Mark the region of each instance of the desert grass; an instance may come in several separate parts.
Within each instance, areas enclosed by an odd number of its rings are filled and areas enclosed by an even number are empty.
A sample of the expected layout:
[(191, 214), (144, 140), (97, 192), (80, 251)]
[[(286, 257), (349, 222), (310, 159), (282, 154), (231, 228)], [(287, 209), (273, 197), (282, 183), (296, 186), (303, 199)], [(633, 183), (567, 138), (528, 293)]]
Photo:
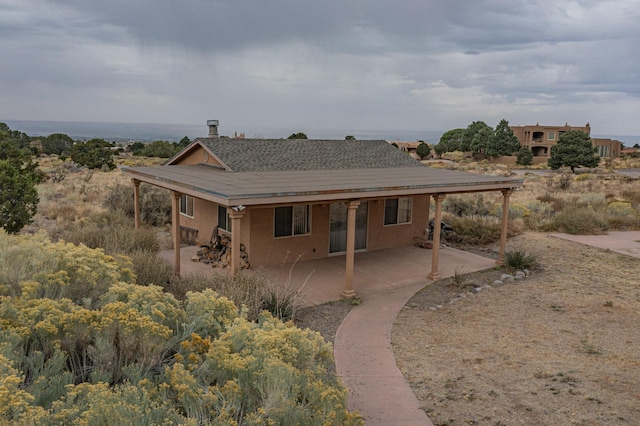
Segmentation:
[[(432, 284), (414, 296), (398, 316), (392, 332), (392, 342), (397, 363), (433, 424), (505, 424), (592, 424), (623, 425), (636, 423), (640, 416), (638, 355), (640, 351), (640, 296), (637, 278), (640, 274), (640, 262), (636, 258), (555, 238), (542, 233), (526, 233), (509, 242), (529, 253), (535, 253), (541, 266), (526, 279), (484, 290), (477, 294), (435, 311), (430, 310), (439, 284)], [(485, 271), (473, 277), (478, 283), (492, 280), (496, 271)]]
[[(572, 175), (564, 171), (555, 172), (547, 171), (543, 174), (526, 172), (522, 176), (525, 184), (510, 196), (510, 236), (526, 231), (550, 231), (583, 234), (599, 234), (612, 230), (640, 230), (640, 190), (638, 190), (638, 181), (603, 170), (598, 169), (592, 172)], [(497, 241), (499, 234), (495, 232), (495, 223), (502, 215), (502, 194), (498, 191), (479, 194), (448, 195), (442, 207), (445, 213), (444, 220), (453, 225), (457, 235), (452, 242), (461, 242), (469, 244), (484, 244)], [(492, 168), (490, 164), (463, 161), (454, 165), (448, 164), (447, 167), (483, 174), (495, 174), (506, 169), (504, 165)], [(638, 166), (639, 160), (618, 160), (614, 161), (616, 168)], [(477, 222), (475, 227), (468, 222)]]

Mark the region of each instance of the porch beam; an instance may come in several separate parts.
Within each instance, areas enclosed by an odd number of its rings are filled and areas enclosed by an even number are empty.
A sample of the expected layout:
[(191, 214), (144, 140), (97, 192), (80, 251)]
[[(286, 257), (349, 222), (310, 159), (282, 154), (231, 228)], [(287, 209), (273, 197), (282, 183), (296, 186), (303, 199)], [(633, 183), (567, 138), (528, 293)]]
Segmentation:
[(240, 248), (241, 243), (240, 240), (242, 219), (245, 214), (244, 208), (240, 209), (239, 207), (232, 207), (229, 212), (229, 217), (231, 220), (231, 273), (234, 275), (240, 271), (240, 255), (241, 257)]
[(504, 265), (505, 259), (506, 246), (508, 230), (509, 210), (509, 204), (510, 196), (513, 192), (513, 189), (507, 189), (501, 191), (503, 195), (502, 212), (501, 234), (500, 243), (500, 249), (498, 257), (496, 261), (496, 265)]
[(347, 238), (345, 274), (345, 287), (341, 294), (341, 298), (352, 298), (356, 296), (353, 286), (354, 259), (355, 253), (356, 214), (356, 210), (360, 204), (360, 200), (352, 200), (347, 203)]
[(180, 248), (181, 250), (180, 241), (180, 217), (179, 204), (180, 198), (182, 194), (176, 191), (171, 191), (172, 205), (172, 230), (174, 253), (174, 274), (179, 277), (180, 273)]
[(436, 194), (433, 196), (435, 203), (434, 230), (433, 239), (432, 259), (431, 264), (431, 271), (426, 277), (432, 280), (436, 280), (440, 278), (439, 267), (439, 254), (441, 230), (442, 203), (446, 196), (446, 194)]
[(136, 179), (131, 179), (134, 186), (134, 224), (135, 228), (139, 228), (141, 223), (140, 212), (140, 181)]

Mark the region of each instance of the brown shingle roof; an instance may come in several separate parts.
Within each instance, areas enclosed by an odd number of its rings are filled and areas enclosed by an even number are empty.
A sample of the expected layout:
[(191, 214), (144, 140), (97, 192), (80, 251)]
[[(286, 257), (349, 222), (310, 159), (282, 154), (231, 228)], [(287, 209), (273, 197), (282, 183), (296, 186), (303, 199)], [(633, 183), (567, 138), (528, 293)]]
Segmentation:
[(238, 139), (216, 138), (198, 138), (195, 142), (200, 142), (216, 155), (229, 170), (235, 172), (260, 171), (326, 170), (377, 168), (414, 167), (420, 167), (422, 164), (383, 140), (321, 140), (299, 139)]

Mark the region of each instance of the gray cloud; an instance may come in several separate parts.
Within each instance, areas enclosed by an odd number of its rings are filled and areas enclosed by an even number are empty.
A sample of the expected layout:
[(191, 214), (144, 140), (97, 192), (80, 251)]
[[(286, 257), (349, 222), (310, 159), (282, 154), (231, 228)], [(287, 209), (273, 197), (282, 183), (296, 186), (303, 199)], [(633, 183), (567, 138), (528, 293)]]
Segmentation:
[(483, 119), (493, 126), (503, 117), (517, 124), (547, 121), (551, 124), (590, 121), (597, 133), (640, 133), (640, 125), (628, 112), (640, 106), (640, 43), (640, 0), (568, 1), (493, 0), (440, 2), (419, 0), (388, 1), (210, 0), (156, 1), (36, 0), (0, 0), (0, 91), (5, 99), (0, 104), (0, 118), (198, 123), (215, 117), (234, 126), (321, 127), (372, 129), (400, 128), (445, 130)]

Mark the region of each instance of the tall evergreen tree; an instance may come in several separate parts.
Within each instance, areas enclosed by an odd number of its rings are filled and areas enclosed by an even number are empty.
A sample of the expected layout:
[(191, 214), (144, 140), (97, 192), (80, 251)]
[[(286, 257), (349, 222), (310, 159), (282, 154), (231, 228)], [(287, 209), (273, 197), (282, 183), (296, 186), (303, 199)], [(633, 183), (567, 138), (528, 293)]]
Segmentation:
[(491, 128), (485, 122), (481, 121), (475, 121), (468, 125), (463, 134), (461, 142), (458, 148), (461, 151), (466, 151), (464, 152), (472, 151), (472, 143), (474, 138), (478, 132), (482, 129)]
[(600, 163), (600, 158), (596, 153), (589, 135), (579, 130), (572, 130), (561, 134), (557, 144), (551, 148), (551, 154), (547, 164), (554, 170), (564, 166), (570, 167), (572, 172), (575, 173), (575, 167), (595, 167)]
[(42, 176), (37, 170), (37, 163), (32, 161), (31, 152), (24, 142), (29, 139), (24, 133), (12, 131), (5, 125), (0, 127), (0, 226), (10, 233), (17, 233), (27, 224), (31, 222), (36, 212), (39, 199), (35, 185), (42, 180)]
[(488, 143), (487, 150), (487, 154), (491, 156), (506, 156), (511, 155), (515, 152), (519, 151), (520, 147), (520, 143), (509, 126), (508, 120), (502, 119), (496, 127), (494, 132)]

